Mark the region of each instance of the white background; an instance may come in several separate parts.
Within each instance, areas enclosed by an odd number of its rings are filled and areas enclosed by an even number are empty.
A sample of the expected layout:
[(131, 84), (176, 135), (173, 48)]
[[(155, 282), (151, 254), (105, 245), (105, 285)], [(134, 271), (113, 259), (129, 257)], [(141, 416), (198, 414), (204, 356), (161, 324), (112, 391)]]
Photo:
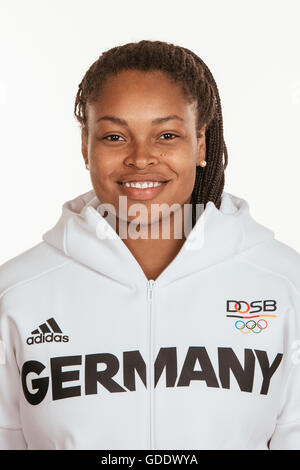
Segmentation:
[(120, 1), (68, 0), (2, 0), (0, 4), (0, 67), (1, 142), (0, 187), (1, 220), (0, 241), (0, 264), (40, 242), (42, 234), (54, 225), (60, 215), (62, 203), (93, 188), (81, 155), (79, 126), (73, 115), (74, 102), (78, 85), (87, 69), (103, 51), (115, 46), (142, 39), (161, 40), (188, 47), (204, 60), (212, 72), (217, 83), (222, 103), (225, 139), (229, 154), (225, 190), (249, 201), (250, 212), (255, 219), (273, 230), (277, 238), (300, 252), (299, 204), (300, 200), (300, 117), (300, 1), (185, 0)]

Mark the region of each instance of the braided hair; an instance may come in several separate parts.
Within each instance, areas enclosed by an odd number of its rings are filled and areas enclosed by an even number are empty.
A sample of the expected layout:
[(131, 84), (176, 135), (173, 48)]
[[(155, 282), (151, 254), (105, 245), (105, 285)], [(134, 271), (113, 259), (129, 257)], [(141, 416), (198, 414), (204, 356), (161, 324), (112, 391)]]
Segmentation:
[(207, 202), (212, 201), (219, 210), (225, 179), (224, 172), (227, 166), (228, 160), (227, 150), (223, 135), (223, 124), (221, 104), (217, 86), (211, 72), (203, 61), (189, 49), (166, 42), (146, 40), (141, 40), (112, 48), (104, 52), (88, 69), (79, 85), (75, 101), (74, 114), (83, 129), (87, 130), (87, 104), (96, 101), (104, 83), (109, 77), (123, 70), (160, 71), (164, 72), (172, 81), (180, 83), (186, 100), (190, 103), (197, 101), (196, 131), (199, 138), (201, 126), (206, 125), (205, 139), (206, 143), (206, 167), (196, 166), (196, 173), (195, 182), (191, 198), (192, 210), (192, 226), (196, 220), (196, 204), (203, 204), (205, 208)]

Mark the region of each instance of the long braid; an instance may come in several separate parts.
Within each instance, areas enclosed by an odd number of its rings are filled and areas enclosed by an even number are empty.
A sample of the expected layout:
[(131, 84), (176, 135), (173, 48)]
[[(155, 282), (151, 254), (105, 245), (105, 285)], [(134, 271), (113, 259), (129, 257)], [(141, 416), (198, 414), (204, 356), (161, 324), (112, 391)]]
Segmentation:
[(196, 204), (205, 204), (211, 200), (219, 210), (225, 181), (225, 172), (228, 162), (228, 154), (223, 135), (223, 123), (221, 103), (217, 86), (212, 74), (201, 58), (187, 48), (160, 41), (143, 40), (135, 43), (130, 43), (112, 48), (104, 52), (89, 68), (78, 87), (78, 91), (75, 100), (74, 113), (81, 126), (88, 131), (87, 124), (86, 105), (96, 100), (106, 79), (122, 70), (135, 69), (145, 71), (159, 70), (167, 74), (175, 82), (180, 83), (185, 96), (188, 102), (197, 101), (197, 135), (204, 124), (206, 124), (205, 138), (206, 144), (206, 167), (197, 166), (194, 186), (191, 198), (193, 209), (193, 226), (196, 220)]
[[(204, 62), (195, 54), (187, 49), (183, 48), (189, 54), (193, 56), (196, 62), (198, 62), (204, 71), (205, 77), (208, 83), (211, 87), (213, 91), (215, 103), (215, 114), (206, 132), (206, 160), (208, 164), (205, 168), (198, 166), (196, 169), (196, 175), (195, 184), (192, 196), (192, 202), (194, 206), (197, 202), (205, 204), (209, 201), (213, 201), (218, 209), (221, 203), (221, 197), (225, 182), (225, 177), (224, 172), (228, 164), (228, 155), (226, 146), (223, 135), (223, 122), (221, 104), (217, 86), (212, 74)], [(222, 158), (224, 153), (224, 165)], [(193, 215), (195, 218), (195, 208)]]

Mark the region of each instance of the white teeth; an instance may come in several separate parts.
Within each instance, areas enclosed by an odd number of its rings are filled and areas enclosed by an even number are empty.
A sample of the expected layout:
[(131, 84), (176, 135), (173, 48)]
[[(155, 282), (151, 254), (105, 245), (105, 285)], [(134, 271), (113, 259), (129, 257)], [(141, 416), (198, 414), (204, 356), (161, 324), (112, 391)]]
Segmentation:
[(160, 182), (154, 182), (150, 181), (152, 182), (131, 182), (121, 183), (127, 187), (133, 187), (142, 189), (151, 187), (155, 187), (160, 186), (164, 183)]

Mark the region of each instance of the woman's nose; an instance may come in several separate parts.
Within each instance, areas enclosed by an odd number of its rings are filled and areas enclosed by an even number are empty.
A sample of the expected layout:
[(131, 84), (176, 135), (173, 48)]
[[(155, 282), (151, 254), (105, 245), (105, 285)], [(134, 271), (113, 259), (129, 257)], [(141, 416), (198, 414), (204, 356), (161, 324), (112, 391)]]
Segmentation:
[(148, 147), (146, 146), (137, 146), (132, 151), (125, 159), (124, 163), (129, 166), (130, 166), (134, 165), (135, 167), (142, 168), (158, 163), (159, 157), (161, 153), (162, 156), (162, 152), (156, 152), (156, 153)]

